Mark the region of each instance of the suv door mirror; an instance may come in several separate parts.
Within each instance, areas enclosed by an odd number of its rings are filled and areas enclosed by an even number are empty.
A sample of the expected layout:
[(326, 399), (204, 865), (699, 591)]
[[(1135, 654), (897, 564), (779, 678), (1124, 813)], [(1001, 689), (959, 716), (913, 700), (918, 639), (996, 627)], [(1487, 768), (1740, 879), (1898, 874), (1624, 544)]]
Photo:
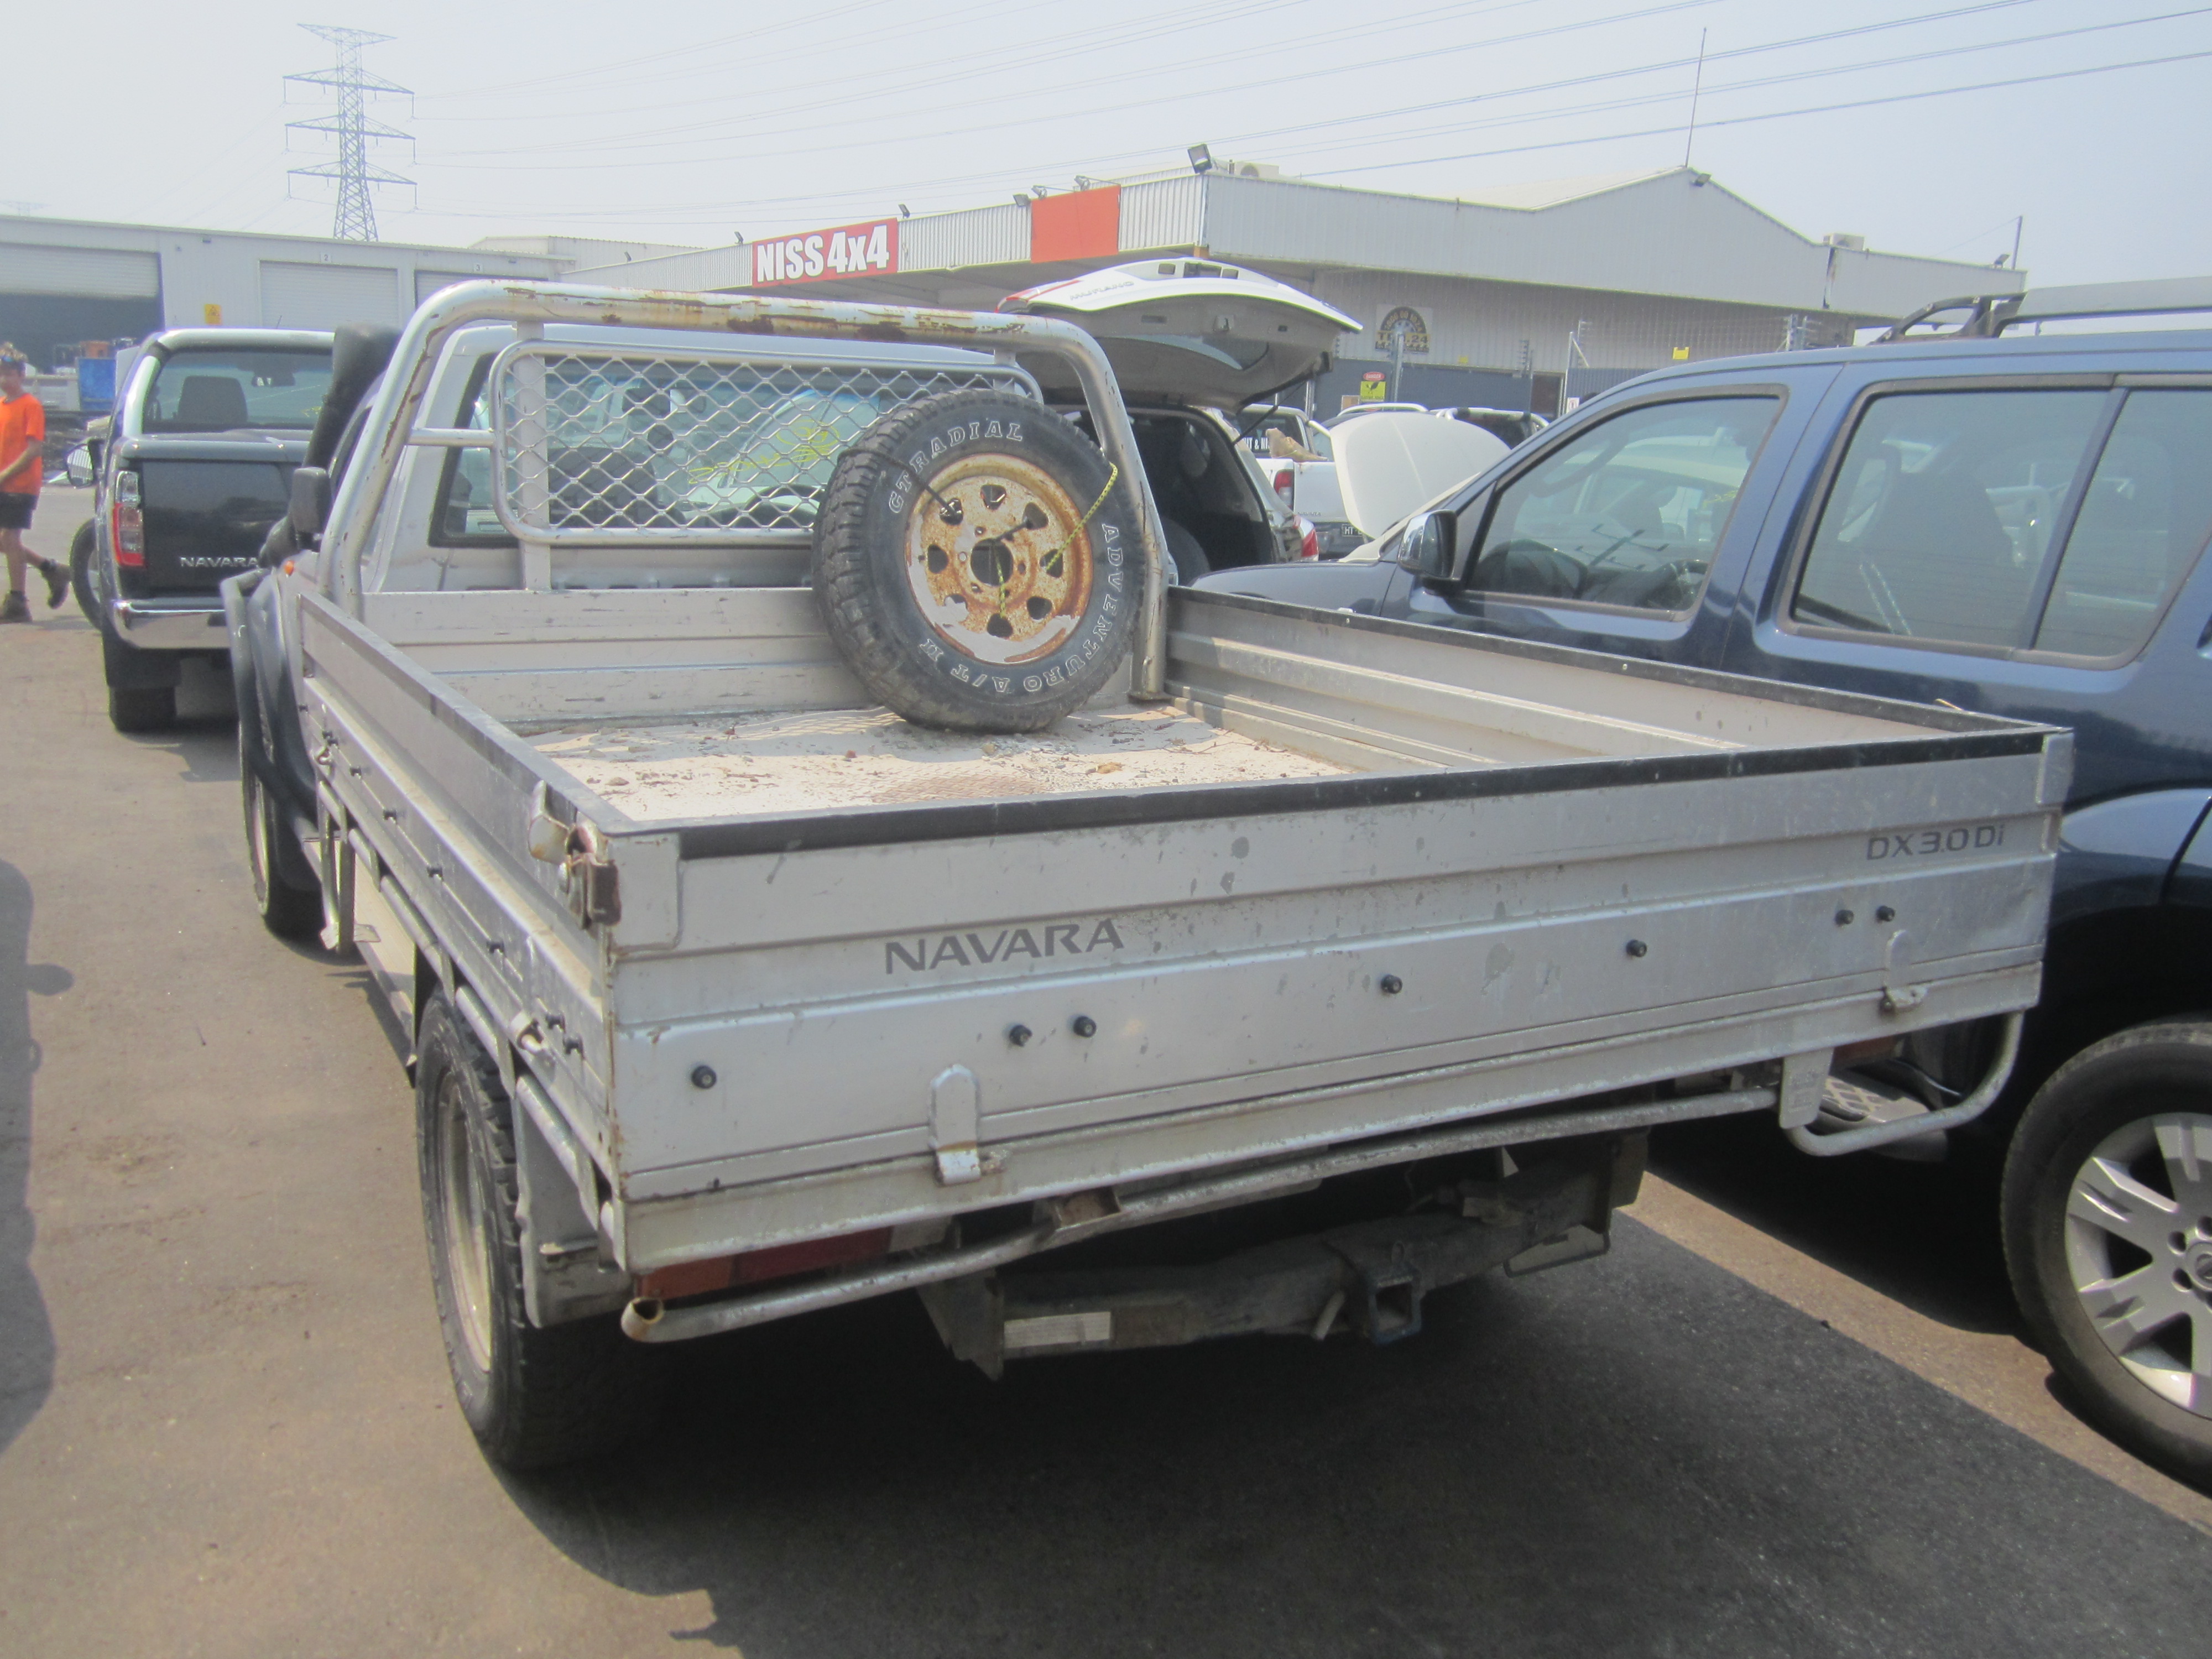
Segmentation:
[(291, 477), (288, 520), (295, 536), (304, 546), (307, 538), (319, 536), (326, 524), (331, 502), (332, 489), (331, 474), (325, 467), (301, 465), (295, 469)]
[(1448, 511), (1432, 511), (1417, 514), (1406, 523), (1398, 538), (1395, 562), (1425, 580), (1447, 580), (1452, 576), (1457, 544), (1456, 515)]

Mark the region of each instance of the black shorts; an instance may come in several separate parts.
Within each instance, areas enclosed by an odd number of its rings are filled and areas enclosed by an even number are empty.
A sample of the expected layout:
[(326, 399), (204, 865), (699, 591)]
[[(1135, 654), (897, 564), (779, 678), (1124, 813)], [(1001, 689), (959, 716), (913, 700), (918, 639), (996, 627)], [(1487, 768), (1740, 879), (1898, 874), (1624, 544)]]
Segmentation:
[(30, 527), (37, 500), (36, 494), (0, 491), (0, 531), (12, 530), (21, 531)]

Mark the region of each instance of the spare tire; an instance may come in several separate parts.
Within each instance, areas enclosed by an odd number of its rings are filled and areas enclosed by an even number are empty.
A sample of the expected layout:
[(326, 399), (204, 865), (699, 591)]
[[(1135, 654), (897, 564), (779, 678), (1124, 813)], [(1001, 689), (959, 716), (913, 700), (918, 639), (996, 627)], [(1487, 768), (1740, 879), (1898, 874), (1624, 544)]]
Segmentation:
[(816, 532), (813, 583), (829, 633), (844, 659), (875, 697), (911, 722), (957, 731), (1024, 732), (1044, 728), (1100, 690), (1127, 654), (1143, 583), (1132, 492), (1090, 441), (1044, 405), (1015, 394), (967, 390), (920, 401), (883, 416), (838, 459), (828, 486)]

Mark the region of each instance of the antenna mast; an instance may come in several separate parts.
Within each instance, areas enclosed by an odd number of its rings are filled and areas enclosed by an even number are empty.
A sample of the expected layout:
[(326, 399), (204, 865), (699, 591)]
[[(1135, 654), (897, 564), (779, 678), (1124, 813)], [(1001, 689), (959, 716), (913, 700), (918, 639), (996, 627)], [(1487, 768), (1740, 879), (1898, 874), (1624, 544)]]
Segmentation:
[(302, 28), (335, 46), (337, 61), (328, 69), (288, 75), (285, 79), (333, 89), (338, 104), (335, 114), (289, 123), (289, 128), (336, 135), (338, 153), (335, 161), (289, 170), (293, 175), (334, 179), (337, 183), (333, 235), (338, 239), (373, 241), (378, 239), (371, 186), (412, 182), (370, 162), (367, 148), (371, 138), (407, 141), (410, 136), (367, 116), (364, 105), (369, 94), (404, 94), (410, 90), (362, 70), (362, 48), (394, 39), (374, 32), (327, 25), (303, 24)]
[(1701, 28), (1699, 46), (1685, 149), (1684, 168), (1690, 167), (1699, 99), (1701, 94), (1703, 66), (1705, 59), (1708, 31)]

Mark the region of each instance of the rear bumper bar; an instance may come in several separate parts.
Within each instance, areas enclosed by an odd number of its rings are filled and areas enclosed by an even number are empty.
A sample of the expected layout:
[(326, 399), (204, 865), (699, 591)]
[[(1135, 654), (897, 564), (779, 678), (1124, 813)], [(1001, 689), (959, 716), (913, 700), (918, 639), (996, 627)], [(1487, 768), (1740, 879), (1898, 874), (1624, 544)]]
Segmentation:
[(1406, 1135), (1382, 1137), (1320, 1152), (1197, 1177), (1131, 1196), (1086, 1193), (1040, 1203), (1033, 1225), (1012, 1235), (899, 1261), (830, 1273), (811, 1281), (677, 1309), (649, 1297), (632, 1301), (621, 1317), (624, 1334), (643, 1343), (666, 1343), (739, 1329), (827, 1307), (978, 1273), (1098, 1235), (1297, 1190), (1335, 1176), (1480, 1148), (1522, 1144), (1549, 1138), (1633, 1131), (1669, 1121), (1775, 1108), (1780, 1100), (1776, 1089), (1761, 1087), (1649, 1103), (1524, 1113)]
[(211, 594), (205, 599), (118, 599), (112, 602), (107, 616), (117, 636), (137, 649), (179, 651), (228, 649), (228, 640), (225, 614), (219, 599)]

